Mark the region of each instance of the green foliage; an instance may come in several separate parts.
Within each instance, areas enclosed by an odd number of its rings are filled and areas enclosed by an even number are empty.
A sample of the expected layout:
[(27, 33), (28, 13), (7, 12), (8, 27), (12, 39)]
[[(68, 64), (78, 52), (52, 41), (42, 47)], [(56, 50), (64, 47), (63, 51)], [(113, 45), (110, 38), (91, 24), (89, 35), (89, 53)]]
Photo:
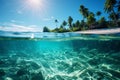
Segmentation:
[(72, 25), (73, 28), (77, 26), (76, 25), (74, 22)]
[(67, 25), (67, 22), (65, 21), (63, 21), (62, 25), (65, 26)]
[(55, 18), (56, 28), (57, 26), (58, 20), (56, 19)]
[(97, 15), (99, 19), (99, 15), (100, 17), (102, 13), (99, 11), (96, 13), (96, 17)]
[(56, 18), (55, 23), (58, 23), (58, 20)]
[(80, 5), (80, 9), (79, 10), (82, 15), (84, 15), (84, 11), (85, 13), (84, 8), (86, 8), (82, 5)]
[[(52, 32), (58, 32), (60, 33), (65, 32), (69, 32), (78, 31), (92, 29), (96, 29), (109, 27), (117, 25), (118, 26), (120, 26), (120, 1), (118, 0), (106, 0), (105, 3), (104, 9), (106, 13), (107, 12), (109, 15), (109, 17), (110, 21), (106, 21), (105, 17), (101, 17), (100, 19), (100, 17), (102, 13), (99, 11), (98, 11), (94, 14), (93, 12), (89, 11), (90, 10), (83, 5), (80, 5), (79, 10), (80, 14), (83, 16), (83, 20), (79, 21), (78, 19), (76, 22), (73, 22), (73, 18), (70, 16), (69, 16), (67, 21), (64, 20), (60, 26), (59, 28), (57, 25), (58, 21), (57, 19), (55, 20), (56, 26), (56, 28), (52, 30), (51, 31)], [(44, 27), (43, 30), (43, 32), (50, 32), (50, 31), (50, 29), (46, 27)], [(96, 21), (96, 17), (99, 17), (99, 20)], [(66, 28), (66, 26), (69, 26), (69, 28)]]
[(59, 30), (59, 28), (54, 28), (56, 29), (51, 30), (51, 32), (58, 32)]
[(83, 20), (81, 20), (81, 26), (83, 27), (85, 23), (85, 21)]
[(89, 25), (94, 24), (96, 20), (94, 16), (95, 15), (91, 13), (87, 18), (87, 24)]
[(101, 14), (101, 12), (99, 11), (95, 14), (98, 16), (102, 15)]
[(114, 14), (112, 13), (107, 17), (111, 20), (114, 20)]
[(113, 11), (114, 9), (114, 7), (117, 2), (116, 0), (106, 0), (104, 8), (105, 12), (109, 13)]
[(72, 29), (72, 25), (73, 19), (70, 15), (68, 18), (68, 24), (70, 29)]
[(52, 32), (56, 32), (60, 33), (65, 32), (71, 32), (69, 30), (65, 28), (61, 25), (60, 28), (56, 28), (51, 31)]
[(106, 22), (106, 21), (105, 17), (101, 17), (100, 21), (99, 19), (99, 24), (102, 24), (100, 23)]
[(80, 26), (80, 21), (78, 20), (77, 19), (76, 23), (75, 23), (77, 28), (81, 27)]
[(120, 10), (120, 1), (118, 0), (106, 0), (104, 8), (105, 12), (106, 12), (110, 14), (109, 17), (112, 21), (113, 19), (113, 21), (116, 27), (117, 25), (118, 27), (118, 21), (120, 18), (120, 14), (119, 16), (120, 12), (119, 14)]
[(50, 29), (49, 28), (45, 26), (43, 29), (43, 32), (50, 32)]
[(80, 5), (80, 7), (79, 11), (83, 16), (83, 20), (88, 17), (89, 13), (89, 12), (88, 8), (86, 8), (82, 5)]
[(99, 25), (98, 28), (107, 28), (108, 27), (107, 23), (108, 24), (105, 18), (106, 17), (100, 17), (102, 18), (98, 21)]
[(79, 28), (75, 27), (74, 26), (72, 31), (79, 31)]
[(65, 29), (61, 27), (60, 27), (58, 32), (60, 33), (65, 32)]

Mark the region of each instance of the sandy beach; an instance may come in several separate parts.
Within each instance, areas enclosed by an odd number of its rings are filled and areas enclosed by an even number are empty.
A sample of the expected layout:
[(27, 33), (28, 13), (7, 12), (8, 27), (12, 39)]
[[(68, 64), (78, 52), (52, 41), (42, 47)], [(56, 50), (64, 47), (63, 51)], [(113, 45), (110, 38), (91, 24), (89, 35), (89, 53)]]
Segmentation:
[(74, 33), (76, 33), (89, 34), (113, 34), (120, 33), (120, 28), (116, 28), (112, 29), (96, 29), (92, 30), (80, 31)]

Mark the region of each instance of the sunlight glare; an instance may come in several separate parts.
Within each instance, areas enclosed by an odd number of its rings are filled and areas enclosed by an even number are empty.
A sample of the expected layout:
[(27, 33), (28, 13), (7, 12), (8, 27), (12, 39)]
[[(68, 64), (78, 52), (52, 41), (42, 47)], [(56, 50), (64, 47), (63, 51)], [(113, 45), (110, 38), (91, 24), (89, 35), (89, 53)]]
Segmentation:
[(38, 8), (42, 6), (42, 0), (28, 0), (27, 2), (29, 6), (30, 7), (36, 9), (34, 8)]
[[(21, 11), (25, 12), (23, 13), (28, 13), (32, 15), (33, 16), (41, 16), (45, 14), (46, 14), (47, 11), (45, 11), (49, 9), (48, 8), (49, 4), (48, 1), (44, 0), (23, 0), (25, 1), (21, 3), (23, 3), (22, 6)], [(46, 7), (46, 5), (47, 5), (47, 6)]]

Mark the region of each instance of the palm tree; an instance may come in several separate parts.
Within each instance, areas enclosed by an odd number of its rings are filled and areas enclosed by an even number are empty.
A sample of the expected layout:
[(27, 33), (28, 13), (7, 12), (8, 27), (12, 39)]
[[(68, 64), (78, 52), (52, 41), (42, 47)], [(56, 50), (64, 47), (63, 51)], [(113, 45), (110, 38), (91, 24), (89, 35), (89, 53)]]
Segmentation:
[(116, 0), (106, 0), (104, 8), (105, 10), (105, 12), (110, 13), (111, 12), (115, 12), (114, 9), (114, 7), (117, 2)]
[(67, 24), (68, 23), (64, 20), (62, 24), (64, 28)]
[(93, 13), (89, 14), (89, 16), (87, 18), (87, 22), (89, 26), (90, 24), (90, 26), (95, 23), (96, 20)]
[(109, 24), (110, 26), (114, 26), (114, 22), (111, 21), (114, 21), (114, 13), (110, 13), (108, 17), (109, 19)]
[(93, 12), (89, 12), (89, 16), (90, 15), (95, 17), (95, 14)]
[(99, 17), (101, 14), (101, 12), (99, 11), (95, 14)]
[(99, 21), (98, 20), (99, 24), (97, 28), (104, 28), (108, 27), (108, 24), (105, 18), (106, 17), (101, 17)]
[(117, 20), (116, 13), (114, 9), (115, 6), (117, 2), (117, 0), (106, 0), (104, 8), (105, 12), (109, 13), (113, 13), (114, 19), (114, 23), (118, 24), (117, 23)]
[(112, 13), (107, 17), (111, 20), (109, 21), (114, 20), (114, 14)]
[[(83, 15), (84, 15), (85, 9), (84, 11), (85, 7), (82, 5), (80, 5), (80, 7), (79, 12)], [(83, 21), (85, 17), (83, 16)]]
[(85, 12), (84, 15), (86, 19), (89, 15), (89, 11), (88, 8), (85, 8)]
[(72, 25), (73, 19), (70, 15), (68, 18), (68, 24), (70, 29), (72, 29)]
[(86, 8), (82, 5), (80, 5), (80, 7), (79, 11), (83, 16), (83, 20), (88, 17), (89, 13), (88, 8)]
[(56, 19), (55, 18), (56, 28), (57, 26), (58, 20)]
[(75, 23), (77, 28), (79, 28), (80, 24), (80, 21), (78, 20), (77, 19), (76, 23)]
[(99, 21), (100, 24), (104, 22), (106, 22), (106, 21), (105, 17), (101, 17), (101, 19)]

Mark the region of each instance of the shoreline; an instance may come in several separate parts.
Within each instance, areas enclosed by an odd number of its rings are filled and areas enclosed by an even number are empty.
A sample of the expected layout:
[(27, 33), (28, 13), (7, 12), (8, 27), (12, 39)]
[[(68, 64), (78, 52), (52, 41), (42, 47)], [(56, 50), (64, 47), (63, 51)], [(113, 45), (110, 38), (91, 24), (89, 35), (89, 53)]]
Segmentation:
[(86, 34), (113, 34), (120, 33), (120, 28), (113, 28), (115, 29), (111, 28), (113, 29), (96, 29), (92, 30), (80, 31), (75, 32), (75, 33)]

